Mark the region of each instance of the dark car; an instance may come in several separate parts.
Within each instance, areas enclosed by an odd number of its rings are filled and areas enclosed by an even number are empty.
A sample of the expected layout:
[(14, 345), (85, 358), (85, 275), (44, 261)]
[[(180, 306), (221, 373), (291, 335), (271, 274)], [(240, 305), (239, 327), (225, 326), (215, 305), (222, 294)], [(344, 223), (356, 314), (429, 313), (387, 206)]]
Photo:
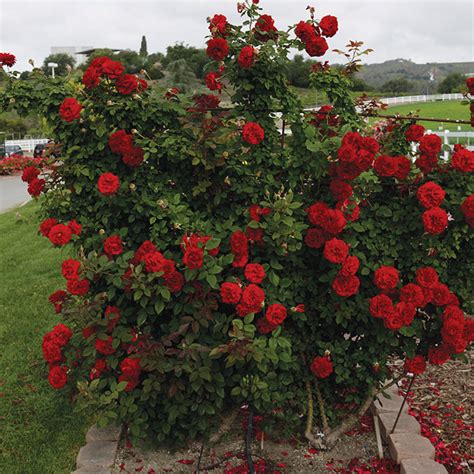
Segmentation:
[(22, 156), (23, 155), (23, 151), (21, 147), (18, 145), (6, 145), (5, 148), (4, 156), (6, 156), (8, 157), (12, 155), (18, 155)]
[(35, 158), (42, 157), (46, 146), (45, 144), (37, 144), (34, 149), (33, 156)]

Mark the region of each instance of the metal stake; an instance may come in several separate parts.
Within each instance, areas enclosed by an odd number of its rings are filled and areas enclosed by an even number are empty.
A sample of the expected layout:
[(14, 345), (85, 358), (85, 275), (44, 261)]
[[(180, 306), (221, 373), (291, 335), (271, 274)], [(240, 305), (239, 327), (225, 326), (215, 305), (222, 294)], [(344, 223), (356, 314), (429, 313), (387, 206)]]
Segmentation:
[(407, 398), (416, 377), (416, 374), (414, 374), (411, 379), (410, 383), (407, 390), (400, 408), (390, 434), (393, 434), (394, 430), (395, 430), (400, 417), (402, 411), (406, 402)]

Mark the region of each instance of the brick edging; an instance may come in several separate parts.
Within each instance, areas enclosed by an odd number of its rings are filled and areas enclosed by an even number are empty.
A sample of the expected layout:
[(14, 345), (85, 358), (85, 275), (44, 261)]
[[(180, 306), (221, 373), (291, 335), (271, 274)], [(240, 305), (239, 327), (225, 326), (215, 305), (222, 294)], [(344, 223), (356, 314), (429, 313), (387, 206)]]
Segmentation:
[(400, 464), (400, 474), (447, 474), (445, 467), (434, 460), (435, 454), (435, 449), (429, 440), (421, 435), (421, 428), (417, 420), (412, 416), (408, 414), (408, 405), (405, 403), (393, 435), (391, 432), (398, 413), (403, 403), (403, 398), (398, 393), (399, 386), (395, 384), (388, 388), (386, 392), (391, 398), (386, 398), (382, 396), (377, 397), (372, 406), (372, 413), (378, 418), (382, 439), (388, 444), (390, 457)]
[(104, 428), (99, 428), (95, 425), (88, 430), (86, 437), (86, 444), (80, 449), (76, 459), (76, 470), (71, 474), (84, 474), (88, 473), (101, 474), (111, 474), (115, 461), (122, 432), (122, 427), (112, 426)]

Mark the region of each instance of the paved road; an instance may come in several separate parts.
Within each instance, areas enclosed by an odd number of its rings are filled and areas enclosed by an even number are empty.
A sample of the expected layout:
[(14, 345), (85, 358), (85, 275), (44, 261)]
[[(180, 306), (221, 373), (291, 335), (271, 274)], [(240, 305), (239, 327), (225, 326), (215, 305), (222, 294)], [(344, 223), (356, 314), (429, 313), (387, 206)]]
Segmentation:
[(2, 176), (0, 179), (0, 212), (3, 212), (19, 205), (30, 199), (27, 189), (26, 183), (23, 183), (20, 176)]

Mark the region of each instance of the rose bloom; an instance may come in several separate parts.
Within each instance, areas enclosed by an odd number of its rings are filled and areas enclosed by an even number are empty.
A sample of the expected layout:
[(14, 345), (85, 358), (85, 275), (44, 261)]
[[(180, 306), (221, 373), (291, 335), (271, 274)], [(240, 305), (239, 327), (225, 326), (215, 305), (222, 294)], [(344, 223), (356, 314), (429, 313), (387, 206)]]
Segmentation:
[(384, 294), (380, 294), (375, 296), (370, 299), (370, 312), (373, 317), (380, 318), (386, 318), (393, 314), (394, 310), (394, 306), (392, 300), (388, 296)]
[(98, 86), (100, 82), (100, 75), (99, 71), (95, 68), (90, 66), (86, 70), (83, 75), (82, 80), (82, 82), (89, 90)]
[(54, 389), (61, 389), (66, 385), (67, 381), (67, 367), (63, 366), (52, 366), (49, 371), (48, 377), (48, 381)]
[(247, 143), (254, 145), (260, 144), (264, 138), (264, 130), (258, 123), (252, 122), (247, 122), (244, 126), (242, 130), (242, 139)]
[(13, 67), (16, 62), (16, 57), (12, 54), (4, 52), (5, 53), (0, 53), (0, 67), (4, 66)]
[(29, 183), (27, 190), (29, 194), (33, 197), (37, 197), (40, 195), (44, 188), (45, 184), (45, 180), (43, 179), (33, 178)]
[(217, 72), (210, 72), (206, 75), (205, 80), (206, 86), (212, 91), (216, 90), (220, 91), (222, 87), (222, 84), (217, 80), (220, 76), (221, 75)]
[(260, 283), (265, 279), (266, 275), (265, 271), (262, 265), (258, 264), (247, 264), (245, 268), (244, 273), (245, 277), (249, 282), (258, 284)]
[(75, 98), (65, 98), (59, 109), (59, 113), (61, 118), (66, 122), (70, 122), (76, 119), (80, 118), (80, 114), (83, 107)]
[(375, 271), (374, 284), (380, 289), (385, 291), (394, 289), (397, 285), (399, 278), (398, 271), (392, 266), (382, 266)]
[(137, 146), (131, 146), (122, 156), (122, 161), (127, 165), (131, 167), (137, 167), (143, 162), (144, 158), (144, 151), (141, 147)]
[(105, 340), (97, 338), (95, 342), (95, 347), (97, 351), (98, 352), (104, 355), (110, 355), (114, 353), (116, 349), (112, 347), (112, 343), (113, 341), (112, 336), (107, 336), (109, 337)]
[(445, 210), (439, 207), (433, 207), (423, 212), (422, 219), (425, 231), (430, 234), (435, 235), (442, 233), (446, 229), (448, 225), (448, 216)]
[(413, 374), (418, 375), (423, 374), (426, 369), (426, 362), (423, 356), (419, 355), (417, 355), (412, 358), (406, 358), (404, 367), (405, 371), (405, 372), (409, 372)]
[(249, 241), (253, 242), (254, 243), (259, 243), (263, 242), (264, 230), (262, 229), (254, 229), (248, 226), (247, 227), (245, 233)]
[(68, 280), (67, 285), (67, 289), (72, 295), (81, 296), (82, 296), (88, 293), (90, 286), (89, 282), (86, 278), (81, 280)]
[(433, 134), (429, 134), (423, 136), (420, 140), (419, 149), (421, 154), (424, 154), (430, 156), (434, 156), (439, 154), (441, 150), (442, 144), (442, 139), (437, 135)]
[(139, 83), (137, 77), (132, 74), (125, 74), (117, 80), (115, 85), (118, 92), (123, 95), (129, 95), (137, 91), (139, 87)]
[(98, 189), (100, 193), (106, 196), (110, 196), (114, 194), (118, 190), (120, 186), (120, 182), (118, 176), (108, 172), (109, 173), (103, 173), (99, 178), (97, 184)]
[(111, 79), (118, 79), (123, 73), (125, 69), (123, 65), (118, 61), (114, 61), (109, 58), (103, 62), (101, 70), (101, 74), (107, 76)]
[(407, 140), (410, 141), (418, 142), (423, 136), (425, 131), (425, 128), (421, 125), (416, 124), (412, 124), (406, 129), (405, 133), (404, 133)]
[(208, 41), (206, 53), (208, 57), (216, 61), (220, 61), (224, 59), (227, 55), (229, 51), (228, 42), (223, 38), (213, 38)]
[(318, 201), (310, 206), (307, 210), (309, 220), (313, 225), (317, 225), (322, 226), (322, 222), (326, 219), (326, 213), (329, 209), (328, 205), (324, 202)]
[(384, 320), (384, 326), (388, 329), (392, 331), (396, 331), (404, 326), (404, 318), (402, 314), (398, 311), (394, 311), (394, 312), (388, 315), (387, 316)]
[(353, 275), (347, 276), (343, 276), (339, 273), (332, 283), (332, 287), (335, 292), (338, 296), (345, 297), (349, 297), (357, 294), (360, 286), (360, 282), (359, 278)]
[(133, 146), (133, 135), (128, 133), (124, 130), (119, 130), (113, 133), (109, 136), (108, 143), (109, 147), (113, 153), (124, 154)]
[(40, 225), (40, 226), (39, 230), (42, 236), (47, 237), (51, 229), (54, 225), (58, 224), (57, 220), (53, 218), (46, 218)]
[(212, 36), (216, 36), (218, 34), (224, 36), (225, 36), (227, 32), (228, 24), (226, 16), (225, 16), (221, 14), (216, 14), (210, 19), (209, 24), (209, 29), (212, 35)]
[(326, 15), (320, 20), (319, 24), (319, 28), (320, 28), (323, 35), (327, 37), (332, 37), (337, 33), (338, 29), (338, 21), (336, 17), (330, 15)]
[(77, 279), (79, 278), (79, 273), (81, 265), (81, 262), (77, 260), (73, 259), (68, 259), (62, 262), (62, 274), (66, 280)]
[(438, 284), (439, 280), (438, 275), (436, 271), (433, 267), (425, 267), (419, 268), (416, 272), (416, 279), (420, 286), (424, 287), (431, 288)]
[(409, 283), (401, 288), (400, 293), (400, 300), (403, 302), (412, 304), (416, 307), (422, 307), (424, 302), (424, 295), (423, 291), (421, 287), (413, 283)]
[(242, 293), (242, 289), (240, 285), (236, 283), (230, 282), (225, 282), (221, 284), (220, 291), (221, 298), (223, 303), (232, 304), (236, 304), (240, 301)]
[(335, 264), (339, 264), (343, 262), (346, 258), (349, 250), (349, 246), (342, 240), (335, 238), (331, 238), (333, 239), (327, 241), (324, 248), (323, 255), (328, 261)]
[(74, 219), (69, 222), (68, 223), (67, 225), (70, 229), (73, 235), (80, 235), (82, 231), (82, 225), (78, 223), (75, 219)]
[(445, 198), (446, 194), (442, 187), (435, 183), (430, 181), (420, 187), (417, 192), (417, 197), (422, 206), (428, 209), (439, 206)]
[(358, 257), (354, 256), (347, 256), (345, 260), (342, 262), (342, 266), (340, 272), (341, 276), (348, 276), (355, 275), (357, 272), (359, 268), (360, 264)]
[(285, 307), (280, 304), (273, 304), (268, 307), (266, 312), (265, 317), (269, 323), (276, 326), (282, 324), (285, 319), (286, 319), (287, 315), (287, 311)]
[(438, 284), (433, 285), (431, 289), (432, 294), (431, 295), (431, 303), (437, 306), (443, 306), (449, 303), (451, 297), (451, 293), (447, 285), (440, 283), (436, 283)]
[(55, 338), (53, 334), (50, 332), (45, 334), (43, 339), (42, 346), (42, 351), (43, 359), (47, 362), (51, 364), (53, 363), (60, 362), (63, 358), (61, 350), (61, 346)]
[(312, 57), (319, 57), (324, 55), (328, 49), (328, 45), (324, 37), (319, 36), (315, 36), (307, 43), (305, 49), (308, 55)]
[(203, 248), (195, 247), (189, 247), (186, 251), (183, 257), (183, 263), (190, 269), (197, 269), (201, 268), (203, 264), (204, 250)]
[(113, 256), (120, 255), (123, 251), (123, 247), (121, 238), (117, 235), (116, 235), (108, 237), (104, 241), (104, 245), (103, 243), (105, 253), (110, 257)]
[(416, 159), (415, 163), (418, 168), (425, 174), (429, 173), (434, 169), (438, 162), (438, 159), (436, 155), (435, 156), (421, 155), (420, 157)]
[(380, 177), (391, 177), (395, 175), (397, 171), (398, 165), (397, 159), (386, 155), (381, 155), (374, 161), (374, 169)]
[(264, 208), (256, 204), (252, 204), (249, 209), (249, 213), (251, 220), (258, 222), (260, 222), (261, 218), (261, 216), (266, 216), (270, 214), (271, 213), (271, 209), (266, 207)]
[(276, 39), (277, 35), (277, 29), (274, 24), (274, 19), (270, 15), (264, 14), (258, 18), (256, 22), (255, 35), (258, 40), (265, 42), (271, 39)]
[(406, 180), (411, 170), (411, 163), (410, 159), (404, 156), (397, 156), (395, 157), (396, 163), (396, 171), (394, 175), (394, 177), (401, 181)]
[(30, 182), (34, 179), (38, 177), (41, 172), (39, 169), (33, 166), (27, 166), (23, 171), (22, 176), (21, 178), (23, 182)]
[(331, 361), (330, 361), (328, 357), (323, 357), (319, 356), (314, 358), (310, 368), (314, 375), (319, 378), (323, 379), (328, 377), (333, 371), (333, 365)]
[(330, 191), (334, 199), (338, 201), (341, 200), (345, 200), (351, 197), (353, 193), (353, 189), (351, 185), (341, 180), (337, 179), (331, 181), (330, 186)]
[(400, 302), (395, 305), (395, 312), (402, 322), (404, 326), (408, 326), (412, 324), (413, 321), (416, 314), (416, 309), (414, 305), (410, 303)]
[(321, 248), (324, 244), (326, 240), (326, 236), (325, 232), (321, 229), (317, 228), (310, 228), (307, 232), (305, 238), (305, 242), (308, 247), (317, 249)]
[(254, 47), (250, 45), (246, 46), (244, 46), (239, 54), (238, 59), (238, 63), (242, 69), (250, 69), (253, 65), (255, 61), (256, 51)]
[(341, 211), (337, 209), (329, 209), (324, 212), (320, 225), (323, 229), (330, 234), (335, 235), (340, 234), (346, 225), (347, 222), (346, 219)]
[(472, 194), (465, 198), (460, 207), (460, 209), (469, 225), (474, 228), (474, 194)]
[(451, 164), (453, 168), (460, 172), (469, 173), (474, 172), (474, 152), (467, 149), (463, 147), (458, 147), (453, 154), (451, 158)]
[(163, 275), (163, 285), (169, 289), (171, 293), (175, 293), (180, 292), (184, 285), (184, 278), (182, 274), (175, 270), (170, 272)]
[(70, 228), (63, 224), (55, 224), (50, 230), (48, 234), (48, 238), (53, 244), (57, 246), (61, 246), (67, 244), (71, 240), (72, 234)]
[(305, 21), (301, 21), (296, 25), (295, 30), (295, 35), (305, 43), (309, 42), (313, 37), (317, 35), (315, 27), (311, 24)]
[(428, 359), (431, 364), (436, 365), (442, 365), (450, 359), (450, 354), (445, 345), (443, 345), (436, 347), (430, 347), (428, 351)]
[(249, 310), (247, 314), (252, 313), (258, 313), (262, 308), (265, 297), (264, 291), (261, 288), (254, 284), (249, 284), (245, 289), (242, 294), (241, 303)]
[(68, 327), (61, 323), (56, 325), (50, 333), (52, 336), (60, 346), (64, 346), (68, 344), (73, 334), (72, 330)]

